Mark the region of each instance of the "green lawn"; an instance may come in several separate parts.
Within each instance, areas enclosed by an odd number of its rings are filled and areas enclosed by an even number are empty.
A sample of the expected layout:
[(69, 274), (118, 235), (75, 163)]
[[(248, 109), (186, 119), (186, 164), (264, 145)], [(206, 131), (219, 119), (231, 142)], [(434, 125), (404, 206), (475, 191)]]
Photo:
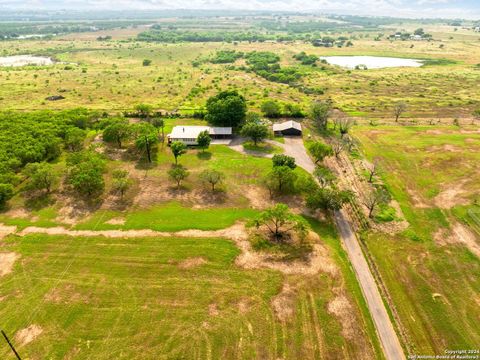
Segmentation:
[[(312, 223), (332, 252), (333, 259), (340, 265), (340, 275), (334, 278), (324, 273), (313, 276), (295, 275), (285, 276), (273, 270), (246, 270), (233, 264), (239, 251), (233, 243), (225, 239), (165, 238), (145, 238), (117, 239), (100, 237), (78, 238), (61, 236), (31, 235), (24, 238), (11, 236), (4, 240), (3, 252), (14, 251), (22, 257), (16, 262), (12, 273), (5, 276), (0, 283), (2, 328), (11, 336), (23, 358), (167, 359), (177, 358), (196, 359), (305, 359), (381, 358), (377, 339), (354, 277), (332, 228), (321, 223)], [(343, 337), (341, 322), (326, 309), (334, 295), (333, 288), (345, 292), (354, 303), (349, 315), (354, 319), (354, 337)], [(278, 321), (270, 303), (273, 297), (279, 293), (284, 280), (296, 289), (292, 298), (295, 314), (289, 321)], [(15, 332), (32, 324), (40, 326), (44, 332), (29, 344), (21, 346), (15, 338)], [(184, 260), (201, 259), (196, 266), (187, 267)], [(0, 357), (6, 358), (11, 355), (5, 346), (0, 348)]]
[(239, 220), (247, 220), (253, 218), (258, 212), (252, 209), (226, 208), (216, 208), (196, 210), (189, 207), (185, 207), (176, 202), (173, 202), (156, 206), (147, 209), (132, 211), (125, 214), (125, 225), (117, 225), (105, 224), (110, 220), (117, 217), (122, 217), (123, 213), (112, 211), (98, 211), (86, 221), (79, 224), (74, 227), (76, 229), (94, 229), (98, 230), (119, 229), (150, 229), (160, 231), (177, 231), (189, 229), (210, 230), (216, 230), (229, 227)]

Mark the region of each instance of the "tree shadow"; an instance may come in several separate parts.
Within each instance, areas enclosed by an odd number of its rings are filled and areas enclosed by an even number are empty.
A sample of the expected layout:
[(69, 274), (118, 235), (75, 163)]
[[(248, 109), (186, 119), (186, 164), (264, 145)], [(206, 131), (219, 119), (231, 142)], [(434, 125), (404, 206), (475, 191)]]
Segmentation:
[(56, 201), (52, 196), (51, 194), (43, 193), (39, 193), (41, 194), (36, 194), (32, 196), (27, 197), (25, 200), (25, 208), (30, 211), (37, 211), (50, 206), (54, 204)]
[(212, 156), (212, 153), (207, 151), (205, 152), (199, 151), (201, 152), (197, 152), (197, 158), (201, 160), (210, 160)]

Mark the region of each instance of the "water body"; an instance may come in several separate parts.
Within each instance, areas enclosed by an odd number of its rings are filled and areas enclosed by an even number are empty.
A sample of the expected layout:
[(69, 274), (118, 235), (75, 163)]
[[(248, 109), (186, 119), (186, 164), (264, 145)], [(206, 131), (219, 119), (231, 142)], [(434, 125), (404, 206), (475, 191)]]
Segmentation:
[(385, 57), (371, 56), (328, 56), (324, 57), (321, 57), (321, 59), (325, 59), (329, 64), (333, 65), (337, 65), (346, 68), (350, 69), (354, 69), (358, 66), (366, 66), (367, 69), (375, 69), (397, 67), (419, 67), (423, 65), (423, 62), (420, 60), (400, 58)]
[(54, 61), (49, 57), (45, 57), (29, 55), (17, 55), (15, 56), (0, 57), (0, 66), (13, 67), (17, 67), (29, 65), (44, 66), (49, 65), (53, 65)]

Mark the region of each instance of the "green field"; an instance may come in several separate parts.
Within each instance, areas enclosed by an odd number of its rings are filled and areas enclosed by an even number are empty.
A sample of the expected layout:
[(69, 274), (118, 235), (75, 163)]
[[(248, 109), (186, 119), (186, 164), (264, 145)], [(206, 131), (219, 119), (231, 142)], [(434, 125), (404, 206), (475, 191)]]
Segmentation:
[[(480, 340), (478, 325), (480, 318), (478, 295), (480, 291), (480, 260), (460, 240), (445, 243), (444, 239), (456, 233), (451, 231), (459, 221), (463, 223), (460, 209), (465, 209), (465, 204), (472, 204), (480, 189), (477, 179), (480, 170), (478, 166), (480, 137), (476, 129), (460, 129), (456, 127), (405, 127), (383, 126), (373, 127), (363, 126), (355, 129), (355, 135), (362, 141), (362, 148), (369, 160), (377, 159), (382, 169), (381, 176), (394, 198), (398, 201), (409, 227), (396, 235), (373, 233), (366, 235), (365, 239), (385, 282), (407, 332), (412, 348), (417, 353), (438, 353), (447, 348), (452, 349), (474, 348)], [(452, 198), (442, 195), (453, 188), (457, 189)]]
[[(14, 252), (20, 255), (12, 273), (3, 278), (0, 286), (2, 327), (11, 334), (32, 324), (40, 326), (43, 332), (34, 342), (17, 348), (24, 358), (62, 358), (131, 359), (188, 358), (197, 359), (234, 358), (241, 359), (260, 358), (275, 359), (279, 357), (289, 359), (326, 357), (336, 359), (381, 356), (372, 324), (353, 274), (331, 228), (313, 221), (313, 226), (332, 253), (332, 257), (340, 270), (340, 276), (334, 277), (324, 272), (313, 276), (283, 275), (278, 271), (257, 269), (245, 270), (233, 264), (240, 251), (229, 240), (197, 238), (141, 238), (127, 239), (98, 237), (78, 238), (63, 236), (31, 235), (23, 238), (12, 236), (4, 240), (2, 252)], [(352, 326), (353, 335), (342, 336), (342, 323), (326, 309), (338, 291), (345, 294), (352, 304), (348, 316), (356, 319)], [(284, 282), (295, 288), (295, 293), (288, 296), (296, 313), (294, 317), (280, 321), (272, 308), (271, 301), (281, 290)], [(1, 355), (7, 356), (8, 350), (2, 346)]]

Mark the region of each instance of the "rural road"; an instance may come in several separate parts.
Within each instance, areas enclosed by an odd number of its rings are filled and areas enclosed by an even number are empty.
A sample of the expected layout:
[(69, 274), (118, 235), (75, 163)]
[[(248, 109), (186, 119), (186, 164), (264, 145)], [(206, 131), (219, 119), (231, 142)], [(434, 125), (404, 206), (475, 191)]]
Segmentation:
[[(405, 356), (401, 345), (392, 323), (389, 317), (376, 283), (361, 249), (359, 242), (343, 210), (335, 212), (334, 216), (342, 241), (356, 274), (378, 333), (387, 360), (404, 360)], [(302, 138), (285, 137), (285, 144), (276, 143), (276, 145), (282, 146), (286, 154), (295, 158), (297, 165), (303, 168), (308, 172), (313, 173), (315, 165), (308, 155), (304, 146)]]

